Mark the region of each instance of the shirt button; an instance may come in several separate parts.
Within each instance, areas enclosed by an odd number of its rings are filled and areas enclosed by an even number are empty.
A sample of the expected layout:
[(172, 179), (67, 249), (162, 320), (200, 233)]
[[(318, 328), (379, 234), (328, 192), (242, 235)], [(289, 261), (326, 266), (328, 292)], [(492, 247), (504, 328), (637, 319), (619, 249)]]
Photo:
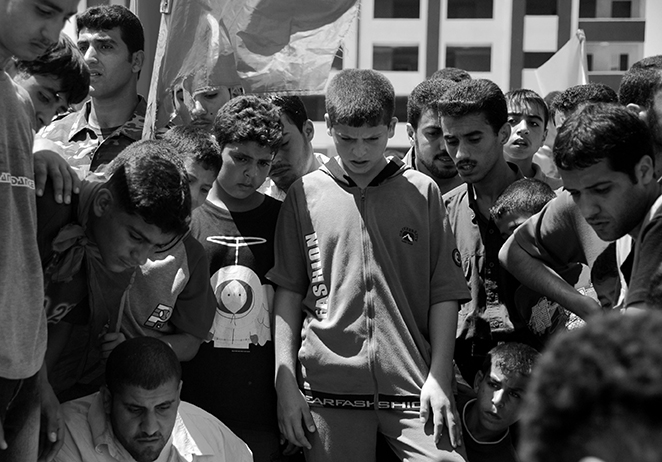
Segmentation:
[(493, 234), (494, 232), (494, 230), (490, 229), (489, 232), (489, 234)]
[(494, 267), (494, 263), (491, 262), (488, 264), (489, 268), (493, 268)]

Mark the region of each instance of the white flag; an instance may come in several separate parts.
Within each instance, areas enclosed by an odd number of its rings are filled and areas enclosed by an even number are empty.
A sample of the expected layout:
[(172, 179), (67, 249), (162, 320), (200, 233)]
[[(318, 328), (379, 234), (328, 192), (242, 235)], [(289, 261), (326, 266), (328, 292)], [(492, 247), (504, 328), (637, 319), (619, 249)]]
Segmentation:
[(587, 63), (585, 49), (585, 36), (583, 30), (579, 29), (575, 35), (559, 50), (547, 61), (534, 72), (538, 83), (540, 95), (545, 95), (552, 91), (563, 91), (568, 88), (577, 85), (588, 84), (588, 78)]

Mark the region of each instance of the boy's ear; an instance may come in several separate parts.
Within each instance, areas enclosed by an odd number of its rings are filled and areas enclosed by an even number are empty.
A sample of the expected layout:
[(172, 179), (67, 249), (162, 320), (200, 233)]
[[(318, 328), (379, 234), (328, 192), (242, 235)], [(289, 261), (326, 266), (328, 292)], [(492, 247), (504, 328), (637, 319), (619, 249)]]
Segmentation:
[(657, 180), (653, 163), (653, 158), (652, 160), (650, 156), (646, 155), (639, 160), (635, 166), (635, 177), (645, 185)]
[(140, 72), (143, 66), (144, 60), (144, 52), (143, 50), (139, 50), (135, 52), (134, 52), (132, 56), (131, 63), (132, 61), (132, 73), (136, 73)]
[(395, 133), (395, 129), (397, 125), (398, 121), (397, 117), (392, 117), (392, 118), (388, 126), (388, 138), (392, 138), (393, 137)]
[(633, 112), (642, 120), (645, 122), (648, 122), (648, 111), (642, 106), (638, 104), (633, 103), (629, 103), (626, 107)]
[(406, 125), (406, 128), (409, 141), (411, 146), (415, 146), (415, 130), (409, 121)]
[(510, 137), (512, 128), (511, 128), (510, 124), (506, 122), (499, 130), (498, 135), (500, 139), (500, 144), (505, 145), (506, 144)]
[(325, 113), (324, 118), (328, 135), (332, 137), (331, 128), (332, 130), (332, 126), (328, 113)]
[(96, 217), (101, 217), (105, 214), (108, 213), (112, 206), (114, 201), (113, 193), (108, 189), (102, 186), (97, 192), (93, 200), (93, 212)]
[(304, 137), (308, 142), (312, 142), (315, 133), (314, 126), (311, 120), (307, 119), (304, 124), (302, 134), (303, 132)]
[(478, 371), (475, 376), (474, 379), (473, 387), (475, 392), (477, 392), (481, 382), (483, 381), (484, 375), (482, 371)]

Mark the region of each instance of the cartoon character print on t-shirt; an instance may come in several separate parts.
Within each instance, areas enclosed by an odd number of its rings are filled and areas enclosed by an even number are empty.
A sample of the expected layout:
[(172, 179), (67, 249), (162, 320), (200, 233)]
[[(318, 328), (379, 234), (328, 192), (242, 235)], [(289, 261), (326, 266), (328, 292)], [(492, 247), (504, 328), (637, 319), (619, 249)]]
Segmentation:
[(274, 293), (272, 286), (265, 284), (261, 284), (259, 277), (251, 268), (238, 264), (240, 251), (252, 245), (257, 245), (267, 243), (265, 239), (258, 237), (230, 236), (208, 236), (207, 241), (219, 245), (227, 246), (235, 249), (235, 265), (223, 266), (211, 276), (211, 283), (217, 302), (217, 306), (211, 332), (215, 347), (248, 349), (250, 344), (263, 346), (266, 342), (271, 340), (270, 309), (272, 305)]

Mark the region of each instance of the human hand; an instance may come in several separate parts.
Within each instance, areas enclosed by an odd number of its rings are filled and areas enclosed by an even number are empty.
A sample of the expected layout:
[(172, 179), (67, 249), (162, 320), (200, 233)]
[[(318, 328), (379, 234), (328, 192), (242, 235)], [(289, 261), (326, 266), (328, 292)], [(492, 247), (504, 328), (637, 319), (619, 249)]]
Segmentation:
[(41, 419), (39, 445), (39, 455), (38, 462), (48, 462), (52, 461), (60, 449), (64, 442), (64, 423), (59, 401), (54, 393), (52, 388), (47, 380), (42, 380), (40, 392), (41, 406)]
[(78, 194), (80, 190), (80, 180), (78, 176), (65, 160), (56, 152), (48, 149), (45, 149), (34, 152), (34, 169), (35, 187), (37, 196), (42, 196), (48, 177), (52, 181), (54, 193), (54, 198), (57, 203), (62, 203), (69, 204), (71, 201), (71, 196), (72, 192)]
[(601, 304), (592, 297), (577, 292), (577, 296), (573, 298), (572, 304), (566, 308), (584, 320), (586, 320), (592, 316), (603, 312)]
[(310, 432), (314, 432), (316, 429), (311, 413), (303, 395), (298, 387), (277, 387), (278, 403), (277, 411), (278, 417), (278, 422), (281, 434), (292, 444), (299, 447), (311, 448), (310, 443), (306, 437), (304, 427)]
[(448, 428), (451, 445), (455, 447), (462, 445), (462, 439), (460, 421), (451, 392), (450, 384), (445, 388), (433, 377), (429, 375), (424, 384), (421, 391), (421, 399), (420, 420), (426, 423), (431, 416), (433, 420), (433, 436), (436, 444), (442, 437), (444, 422)]
[(112, 333), (107, 333), (102, 336), (101, 345), (101, 351), (103, 360), (107, 360), (108, 357), (114, 348), (118, 345), (126, 340), (124, 334), (120, 332), (114, 332)]

